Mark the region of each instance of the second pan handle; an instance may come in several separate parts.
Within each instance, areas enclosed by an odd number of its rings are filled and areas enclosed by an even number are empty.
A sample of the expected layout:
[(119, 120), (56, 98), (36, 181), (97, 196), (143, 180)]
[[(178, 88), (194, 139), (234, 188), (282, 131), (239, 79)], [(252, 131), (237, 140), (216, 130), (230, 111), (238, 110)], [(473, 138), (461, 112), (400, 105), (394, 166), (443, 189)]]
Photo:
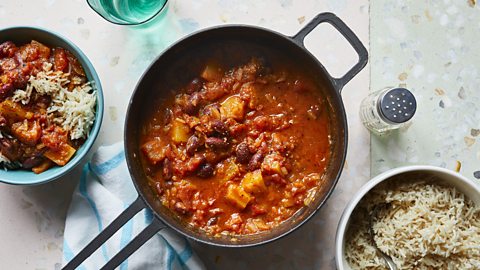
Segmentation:
[(339, 18), (335, 14), (326, 12), (319, 14), (315, 17), (304, 27), (295, 35), (291, 38), (300, 45), (305, 48), (304, 44), (304, 40), (307, 35), (320, 24), (324, 22), (331, 24), (334, 27), (344, 36), (357, 53), (359, 58), (358, 61), (346, 74), (339, 78), (334, 78), (329, 75), (335, 83), (339, 91), (360, 71), (364, 68), (368, 61), (368, 52), (359, 39), (347, 25)]
[[(66, 270), (72, 270), (76, 269), (102, 245), (126, 223), (134, 217), (137, 213), (146, 208), (144, 201), (139, 196), (129, 207), (128, 207), (85, 247), (69, 262), (61, 269)], [(166, 227), (161, 221), (154, 217), (151, 224), (149, 225), (117, 254), (104, 266), (100, 269), (114, 269), (119, 265), (138, 249), (142, 245), (152, 237), (157, 232)]]
[(131, 255), (154, 235), (162, 229), (166, 227), (159, 219), (153, 218), (152, 222), (130, 242), (118, 253), (108, 262), (100, 270), (106, 270), (115, 269)]

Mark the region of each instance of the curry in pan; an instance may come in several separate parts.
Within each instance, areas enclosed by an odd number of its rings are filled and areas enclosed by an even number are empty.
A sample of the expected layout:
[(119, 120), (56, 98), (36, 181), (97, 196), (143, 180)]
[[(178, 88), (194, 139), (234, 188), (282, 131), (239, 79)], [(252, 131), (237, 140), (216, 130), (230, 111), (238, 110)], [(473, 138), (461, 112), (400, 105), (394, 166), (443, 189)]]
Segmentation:
[(331, 140), (329, 107), (319, 85), (298, 66), (278, 55), (234, 44), (227, 44), (204, 54), (205, 63), (199, 68), (184, 71), (183, 77), (189, 78), (156, 102), (145, 121), (141, 142), (143, 165), (148, 176), (150, 185), (162, 203), (186, 223), (199, 228), (212, 235), (225, 234), (239, 235), (252, 234), (271, 229), (292, 216), (302, 207), (310, 203), (322, 187), (323, 177), (330, 158)]

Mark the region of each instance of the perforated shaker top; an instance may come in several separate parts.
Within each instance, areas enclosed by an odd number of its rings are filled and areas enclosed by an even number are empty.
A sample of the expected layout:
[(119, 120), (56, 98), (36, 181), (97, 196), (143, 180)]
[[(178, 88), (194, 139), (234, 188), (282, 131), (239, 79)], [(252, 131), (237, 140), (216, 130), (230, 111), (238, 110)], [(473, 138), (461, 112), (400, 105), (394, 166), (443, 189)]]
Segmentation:
[(403, 123), (411, 119), (415, 113), (417, 107), (416, 100), (414, 96), (408, 89), (402, 88), (394, 88), (384, 93), (384, 95), (380, 97), (378, 104), (378, 109), (381, 115), (386, 120), (398, 124)]

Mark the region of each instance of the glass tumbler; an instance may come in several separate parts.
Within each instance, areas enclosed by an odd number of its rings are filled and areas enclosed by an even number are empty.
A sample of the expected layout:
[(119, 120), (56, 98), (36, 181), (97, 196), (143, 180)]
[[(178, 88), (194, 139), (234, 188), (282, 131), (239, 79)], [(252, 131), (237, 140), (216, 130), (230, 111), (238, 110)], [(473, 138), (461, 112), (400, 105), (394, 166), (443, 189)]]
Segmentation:
[(157, 16), (166, 6), (168, 0), (87, 0), (87, 2), (92, 9), (106, 20), (114, 24), (127, 25), (138, 25), (147, 22)]

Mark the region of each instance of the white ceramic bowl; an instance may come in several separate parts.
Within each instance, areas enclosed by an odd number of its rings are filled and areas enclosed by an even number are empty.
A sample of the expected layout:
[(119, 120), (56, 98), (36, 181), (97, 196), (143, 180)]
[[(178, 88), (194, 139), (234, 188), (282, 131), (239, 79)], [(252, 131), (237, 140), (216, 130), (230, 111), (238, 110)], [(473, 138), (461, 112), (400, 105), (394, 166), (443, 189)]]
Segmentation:
[(353, 211), (364, 196), (372, 189), (380, 183), (400, 174), (415, 172), (420, 172), (429, 175), (433, 175), (440, 179), (447, 185), (454, 187), (459, 191), (463, 193), (472, 200), (475, 204), (480, 205), (480, 184), (473, 181), (455, 172), (443, 168), (432, 166), (406, 166), (387, 171), (373, 178), (363, 186), (360, 189), (353, 197), (351, 201), (349, 202), (342, 215), (337, 229), (335, 245), (335, 253), (337, 270), (351, 270), (345, 258), (345, 235), (349, 225), (349, 221)]

